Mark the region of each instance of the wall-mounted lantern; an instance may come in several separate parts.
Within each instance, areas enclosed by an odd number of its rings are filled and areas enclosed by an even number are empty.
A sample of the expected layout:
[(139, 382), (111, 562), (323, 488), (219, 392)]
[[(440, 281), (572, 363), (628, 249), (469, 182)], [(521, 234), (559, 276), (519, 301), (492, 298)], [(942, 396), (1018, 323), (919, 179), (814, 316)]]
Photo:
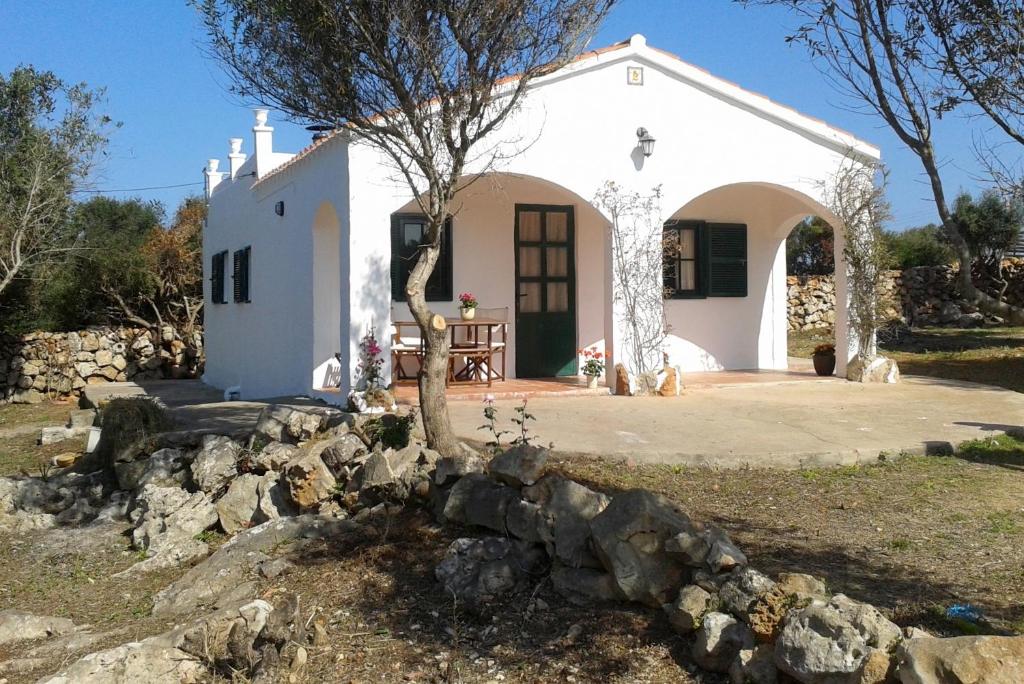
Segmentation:
[(278, 216), (284, 216), (284, 201), (276, 201), (274, 208), (275, 214)]
[(656, 140), (650, 134), (646, 128), (640, 126), (636, 132), (638, 139), (638, 145), (646, 159), (653, 154), (654, 145)]

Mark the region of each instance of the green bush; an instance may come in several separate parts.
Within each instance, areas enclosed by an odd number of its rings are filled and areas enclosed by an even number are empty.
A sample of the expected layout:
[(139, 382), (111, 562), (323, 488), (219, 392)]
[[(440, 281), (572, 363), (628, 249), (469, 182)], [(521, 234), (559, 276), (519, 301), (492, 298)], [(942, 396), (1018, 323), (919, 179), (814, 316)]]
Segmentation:
[(404, 415), (386, 413), (370, 418), (364, 423), (363, 430), (372, 443), (381, 443), (384, 448), (402, 449), (409, 445), (412, 429), (416, 422), (416, 414), (413, 409), (408, 414)]
[(901, 232), (887, 231), (883, 232), (886, 251), (889, 256), (889, 267), (901, 270), (919, 266), (935, 266), (952, 264), (956, 256), (946, 241), (940, 228), (933, 224), (921, 227), (909, 229)]
[(150, 398), (116, 398), (100, 408), (101, 437), (91, 461), (96, 467), (114, 477), (114, 460), (127, 447), (143, 438), (170, 430), (174, 423), (164, 409)]

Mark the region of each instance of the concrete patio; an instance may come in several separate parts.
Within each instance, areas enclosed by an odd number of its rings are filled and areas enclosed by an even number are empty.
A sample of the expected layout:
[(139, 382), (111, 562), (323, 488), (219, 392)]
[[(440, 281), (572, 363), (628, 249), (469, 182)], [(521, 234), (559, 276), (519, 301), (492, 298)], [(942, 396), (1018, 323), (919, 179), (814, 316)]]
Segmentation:
[[(822, 382), (768, 374), (749, 381), (690, 385), (680, 397), (536, 396), (529, 399), (530, 412), (538, 419), (529, 428), (542, 444), (553, 442), (559, 452), (632, 459), (637, 462), (730, 467), (783, 467), (848, 464), (876, 460), (880, 454), (943, 452), (965, 440), (1011, 430), (1024, 430), (1024, 394), (982, 385), (910, 376), (897, 385), (861, 385), (833, 379)], [(251, 427), (263, 406), (270, 402), (300, 405), (314, 403), (303, 397), (284, 397), (263, 401), (223, 402), (220, 394), (196, 381), (158, 381), (143, 384), (119, 383), (89, 387), (89, 396), (98, 403), (105, 396), (149, 393), (162, 399), (183, 428), (233, 432)], [(450, 401), (450, 413), (456, 433), (465, 440), (483, 442), (489, 437), (477, 428), (482, 424), (481, 401)], [(521, 397), (498, 398), (501, 429), (512, 429), (510, 418)]]

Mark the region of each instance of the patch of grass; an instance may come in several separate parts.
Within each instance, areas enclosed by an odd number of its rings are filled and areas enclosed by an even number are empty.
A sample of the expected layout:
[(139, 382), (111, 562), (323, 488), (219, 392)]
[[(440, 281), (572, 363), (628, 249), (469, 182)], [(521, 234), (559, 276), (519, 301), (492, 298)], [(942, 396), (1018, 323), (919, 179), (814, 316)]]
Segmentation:
[(1024, 466), (1024, 440), (1014, 436), (1003, 434), (981, 439), (968, 441), (959, 445), (957, 452), (960, 457), (972, 461), (987, 463)]
[(37, 404), (9, 404), (0, 406), (0, 433), (22, 427), (65, 425), (71, 410), (75, 408), (74, 404), (63, 402), (44, 402)]
[(904, 551), (908, 550), (912, 547), (913, 543), (909, 539), (903, 538), (896, 538), (890, 541), (889, 546), (892, 550), (899, 551)]
[(988, 531), (994, 534), (1005, 535), (1015, 535), (1021, 533), (1021, 528), (1018, 522), (1019, 515), (1013, 511), (995, 511), (987, 514), (986, 518), (989, 523)]

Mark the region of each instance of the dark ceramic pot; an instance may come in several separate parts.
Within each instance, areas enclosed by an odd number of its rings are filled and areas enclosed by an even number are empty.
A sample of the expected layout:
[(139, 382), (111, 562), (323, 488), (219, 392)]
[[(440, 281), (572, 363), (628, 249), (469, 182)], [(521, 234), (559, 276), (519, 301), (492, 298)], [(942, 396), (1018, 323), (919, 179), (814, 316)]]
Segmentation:
[(813, 356), (814, 368), (818, 376), (830, 376), (834, 374), (836, 363), (836, 358), (834, 354), (817, 354)]

